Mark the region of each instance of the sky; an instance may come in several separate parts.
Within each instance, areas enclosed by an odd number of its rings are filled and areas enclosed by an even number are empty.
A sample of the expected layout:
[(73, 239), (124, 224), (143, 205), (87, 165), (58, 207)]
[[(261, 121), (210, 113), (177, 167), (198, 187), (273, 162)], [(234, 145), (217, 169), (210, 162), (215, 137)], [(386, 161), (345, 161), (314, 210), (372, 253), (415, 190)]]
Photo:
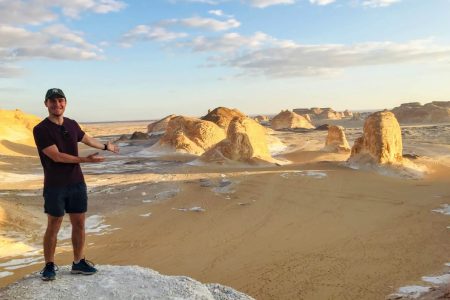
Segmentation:
[(329, 107), (339, 110), (389, 109), (406, 102), (450, 101), (450, 0), (121, 0), (0, 0), (0, 109), (18, 109), (43, 117), (47, 116), (44, 100), (46, 90), (54, 87), (61, 88), (67, 96), (66, 116), (82, 122), (159, 119), (171, 113), (192, 116), (202, 116), (210, 109), (220, 106), (236, 108), (247, 114), (274, 114), (283, 109)]

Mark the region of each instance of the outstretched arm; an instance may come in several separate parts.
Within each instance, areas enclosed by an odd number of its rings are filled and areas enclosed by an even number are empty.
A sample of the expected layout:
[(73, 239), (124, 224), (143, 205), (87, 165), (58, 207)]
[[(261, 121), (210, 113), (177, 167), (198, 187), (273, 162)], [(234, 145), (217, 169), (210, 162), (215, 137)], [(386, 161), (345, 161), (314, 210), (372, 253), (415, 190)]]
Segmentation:
[[(105, 144), (103, 144), (96, 139), (92, 137), (85, 133), (81, 141), (81, 142), (91, 147), (98, 149), (104, 150), (104, 148)], [(116, 153), (120, 152), (119, 151), (119, 147), (116, 145), (108, 141), (106, 145), (106, 150)]]
[(73, 163), (96, 162), (100, 162), (104, 161), (104, 157), (98, 156), (98, 152), (85, 157), (81, 157), (75, 156), (65, 153), (60, 152), (56, 145), (53, 145), (43, 149), (42, 152), (55, 162), (64, 163)]

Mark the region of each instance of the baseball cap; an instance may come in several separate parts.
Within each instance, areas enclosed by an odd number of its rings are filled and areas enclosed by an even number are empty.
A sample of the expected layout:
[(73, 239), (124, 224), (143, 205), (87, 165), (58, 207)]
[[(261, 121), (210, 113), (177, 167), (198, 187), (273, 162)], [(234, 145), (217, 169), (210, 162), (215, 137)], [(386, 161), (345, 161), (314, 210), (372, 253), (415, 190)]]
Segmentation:
[(66, 98), (64, 93), (61, 89), (57, 88), (52, 88), (48, 90), (45, 97), (45, 100), (51, 98), (55, 96), (59, 96), (65, 98)]

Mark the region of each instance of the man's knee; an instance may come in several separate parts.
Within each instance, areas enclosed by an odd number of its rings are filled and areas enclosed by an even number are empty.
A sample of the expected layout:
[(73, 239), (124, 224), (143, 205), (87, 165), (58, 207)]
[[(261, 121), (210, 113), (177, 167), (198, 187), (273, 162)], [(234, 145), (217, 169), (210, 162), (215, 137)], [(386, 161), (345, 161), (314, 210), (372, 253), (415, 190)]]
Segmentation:
[(70, 214), (70, 218), (73, 230), (84, 230), (85, 226), (85, 214), (83, 213), (79, 213), (75, 214)]
[(60, 228), (63, 218), (64, 217), (55, 217), (48, 215), (48, 221), (47, 228), (47, 232), (51, 233), (53, 235), (57, 234)]

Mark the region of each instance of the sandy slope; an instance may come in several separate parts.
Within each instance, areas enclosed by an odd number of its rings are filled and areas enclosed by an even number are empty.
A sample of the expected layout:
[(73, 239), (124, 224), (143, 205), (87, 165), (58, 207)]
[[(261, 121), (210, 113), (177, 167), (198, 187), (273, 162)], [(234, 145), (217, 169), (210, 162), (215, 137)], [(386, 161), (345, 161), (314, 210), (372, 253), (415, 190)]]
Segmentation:
[[(417, 180), (381, 175), (377, 173), (346, 168), (342, 163), (346, 156), (319, 152), (326, 133), (316, 132), (301, 134), (289, 132), (280, 136), (292, 152), (282, 155), (292, 161), (292, 165), (257, 168), (229, 168), (188, 166), (171, 156), (162, 168), (160, 162), (141, 157), (130, 157), (124, 166), (135, 166), (147, 163), (150, 167), (129, 173), (93, 174), (97, 169), (85, 166), (90, 193), (90, 214), (104, 215), (111, 228), (121, 228), (104, 235), (89, 235), (88, 258), (101, 264), (138, 265), (154, 269), (164, 274), (189, 276), (203, 282), (220, 282), (259, 299), (382, 299), (403, 285), (421, 284), (421, 276), (445, 272), (444, 264), (450, 262), (450, 242), (448, 238), (448, 216), (432, 212), (442, 204), (450, 202), (450, 167), (430, 159), (435, 150), (431, 144), (425, 149), (431, 157), (418, 159), (433, 171), (423, 179)], [(0, 190), (11, 193), (0, 197), (5, 201), (18, 203), (26, 211), (37, 212), (41, 211), (40, 180), (33, 180), (28, 182), (1, 184)], [(1, 286), (11, 283), (26, 274), (41, 268), (39, 264), (14, 270), (14, 274), (0, 279)], [(69, 247), (61, 250), (56, 263), (65, 264), (71, 262)], [(20, 161), (22, 171), (33, 170), (38, 162), (34, 160)], [(11, 173), (13, 166), (11, 159), (4, 159), (0, 170)], [(25, 188), (31, 188), (36, 195), (31, 197), (21, 197), (16, 194)], [(356, 128), (348, 136), (350, 143), (359, 134)], [(7, 216), (14, 216), (15, 210), (4, 206)], [(108, 168), (113, 168), (114, 159), (123, 159), (110, 156)], [(8, 259), (0, 259), (0, 264)]]

